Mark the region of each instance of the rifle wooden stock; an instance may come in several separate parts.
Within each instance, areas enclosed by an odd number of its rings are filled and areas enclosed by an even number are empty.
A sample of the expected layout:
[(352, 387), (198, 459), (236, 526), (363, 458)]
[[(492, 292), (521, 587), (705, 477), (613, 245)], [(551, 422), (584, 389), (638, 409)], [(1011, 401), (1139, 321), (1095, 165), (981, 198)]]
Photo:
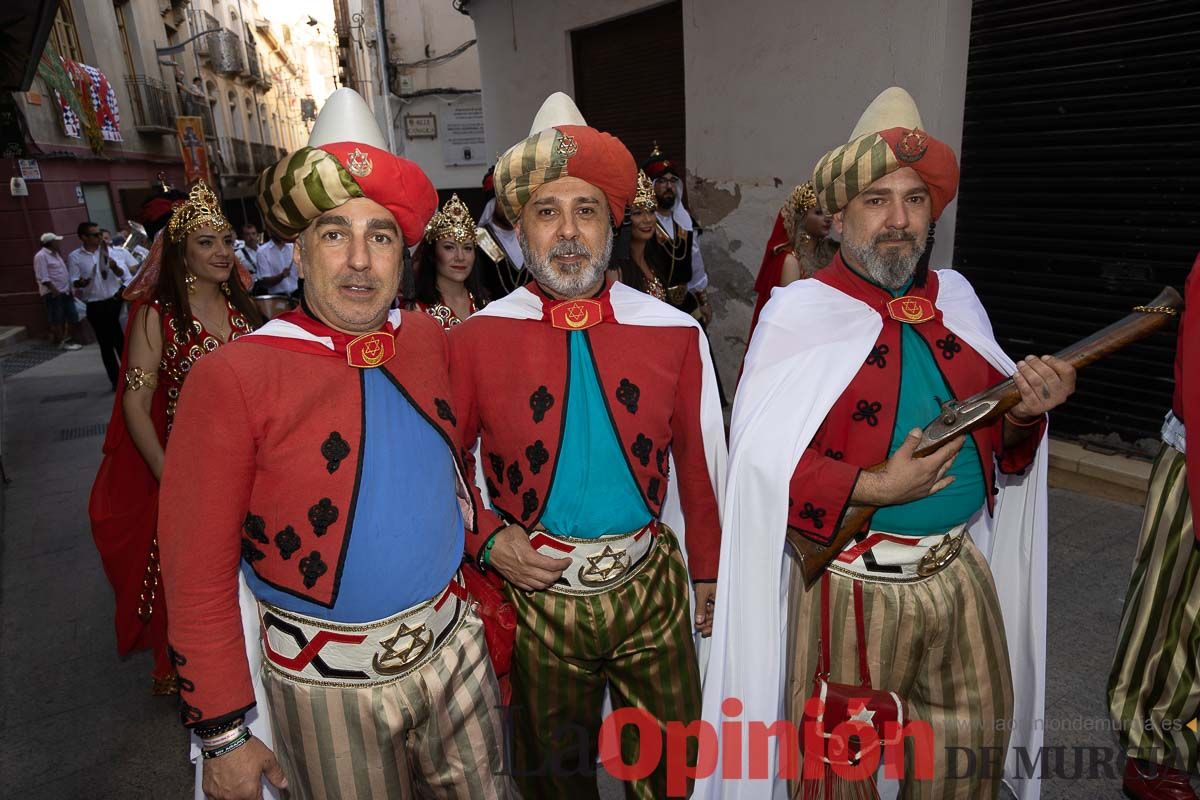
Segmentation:
[[(1150, 303), (1136, 308), (1131, 314), (1057, 353), (1056, 357), (1068, 362), (1078, 370), (1110, 355), (1164, 327), (1170, 318), (1182, 308), (1182, 298), (1174, 288), (1166, 287)], [(927, 425), (915, 453), (919, 457), (927, 456), (962, 435), (991, 424), (1020, 401), (1020, 393), (1013, 380), (1009, 378), (963, 401), (952, 400), (943, 404), (939, 417)], [(787, 533), (787, 542), (797, 559), (807, 585), (811, 586), (829, 564), (859, 532), (867, 528), (878, 507), (852, 504), (847, 510), (835, 535), (828, 545), (822, 545), (809, 539), (790, 526)], [(882, 471), (887, 465), (887, 460), (870, 468), (870, 472)]]

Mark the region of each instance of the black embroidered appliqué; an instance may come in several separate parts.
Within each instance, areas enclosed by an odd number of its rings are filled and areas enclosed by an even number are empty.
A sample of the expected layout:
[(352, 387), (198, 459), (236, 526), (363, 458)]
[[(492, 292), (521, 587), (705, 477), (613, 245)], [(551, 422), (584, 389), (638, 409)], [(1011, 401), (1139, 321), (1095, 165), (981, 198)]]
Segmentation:
[(448, 401), (441, 398), (435, 398), (434, 402), (437, 412), (438, 417), (449, 422), (453, 426), (457, 426), (456, 418)]
[(326, 469), (331, 474), (337, 470), (341, 461), (349, 455), (351, 448), (337, 431), (331, 433), (321, 446), (321, 454), (326, 460)]
[(248, 563), (252, 564), (257, 561), (265, 558), (265, 553), (261, 550), (248, 538), (243, 537), (241, 540), (241, 557)]
[(836, 460), (843, 460), (844, 456), (843, 452), (830, 449), (825, 449), (824, 455), (829, 458)]
[(539, 439), (525, 449), (525, 453), (529, 462), (531, 474), (538, 474), (543, 466), (549, 461), (549, 454), (544, 445), (543, 441)]
[(936, 340), (936, 344), (942, 351), (942, 357), (947, 360), (951, 359), (958, 353), (963, 349), (955, 334), (950, 333), (943, 339)]
[(522, 497), (523, 508), (522, 511), (522, 521), (527, 520), (538, 507), (538, 499), (536, 490), (532, 488), (524, 493)]
[(195, 687), (194, 682), (181, 676), (177, 677), (177, 685), (181, 692), (195, 692)]
[(859, 400), (856, 406), (856, 410), (852, 415), (852, 420), (857, 421), (865, 421), (869, 426), (874, 427), (878, 425), (878, 414), (882, 407), (881, 402), (869, 402), (865, 400)]
[(169, 659), (172, 665), (176, 667), (185, 666), (188, 662), (187, 658), (174, 649), (172, 646), (168, 645), (167, 651)]
[(663, 476), (667, 476), (668, 469), (667, 450), (663, 449), (658, 449), (656, 452), (656, 464), (658, 472)]
[(546, 386), (542, 385), (531, 395), (529, 403), (533, 414), (533, 419), (535, 423), (539, 423), (544, 419), (546, 412), (554, 405), (554, 398), (548, 391)]
[(502, 483), (504, 479), (504, 468), (505, 464), (503, 459), (498, 455), (493, 453), (489, 453), (488, 456), (490, 464), (497, 481)]
[(826, 510), (822, 508), (816, 508), (811, 502), (806, 502), (803, 509), (799, 514), (800, 519), (809, 519), (813, 528), (820, 531), (824, 526), (823, 518), (826, 514)]
[(518, 463), (514, 461), (508, 468), (507, 473), (508, 484), (511, 492), (516, 494), (523, 482), (523, 475)]
[(263, 544), (269, 544), (269, 540), (265, 532), (265, 522), (263, 518), (254, 514), (248, 513), (243, 524), (243, 530), (249, 537)]
[(635, 442), (631, 447), (631, 451), (644, 467), (648, 466), (650, 455), (653, 450), (652, 440), (651, 440), (643, 434), (639, 433)]
[(179, 704), (179, 710), (181, 721), (186, 725), (195, 723), (203, 719), (203, 715), (200, 709), (189, 704), (180, 695)]
[(274, 539), (277, 546), (283, 559), (288, 560), (301, 546), (301, 542), (300, 538), (291, 525), (276, 533)]
[(315, 585), (317, 580), (327, 572), (328, 567), (322, 559), (320, 553), (314, 550), (307, 556), (301, 559), (299, 563), (299, 571), (303, 575), (306, 588), (312, 589)]
[(865, 363), (869, 366), (876, 366), (882, 369), (886, 367), (886, 357), (890, 351), (889, 345), (880, 343), (873, 348)]
[(657, 478), (653, 478), (649, 481), (647, 494), (650, 500), (655, 504), (660, 504), (659, 491), (661, 487), (661, 481)]
[(631, 414), (636, 414), (640, 395), (640, 388), (625, 378), (622, 378), (616, 392), (616, 398), (620, 404), (624, 406)]
[(485, 483), (490, 498), (496, 498), (500, 496), (500, 490), (490, 478), (486, 478)]
[(319, 537), (325, 535), (328, 529), (339, 517), (339, 509), (331, 503), (330, 498), (323, 498), (308, 509), (308, 518), (313, 528), (314, 534)]

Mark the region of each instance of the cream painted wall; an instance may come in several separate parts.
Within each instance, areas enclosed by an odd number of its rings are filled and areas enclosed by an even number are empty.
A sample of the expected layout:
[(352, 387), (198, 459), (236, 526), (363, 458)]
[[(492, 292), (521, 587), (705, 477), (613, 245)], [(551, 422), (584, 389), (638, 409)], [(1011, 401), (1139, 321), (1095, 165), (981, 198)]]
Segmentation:
[[(717, 318), (709, 333), (727, 388), (736, 379), (753, 304), (753, 283), (776, 212), (794, 185), (809, 178), (815, 161), (831, 147), (844, 142), (862, 110), (879, 91), (894, 83), (906, 87), (918, 101), (927, 130), (960, 149), (971, 0), (847, 0), (840, 2), (683, 0), (689, 198), (694, 212), (706, 228), (701, 240)], [(477, 28), (489, 149), (501, 151), (524, 136), (539, 105), (548, 93), (573, 89), (570, 31), (656, 5), (635, 0), (587, 1), (473, 0), (470, 9)], [(951, 204), (937, 226), (934, 266), (950, 264), (956, 204)]]

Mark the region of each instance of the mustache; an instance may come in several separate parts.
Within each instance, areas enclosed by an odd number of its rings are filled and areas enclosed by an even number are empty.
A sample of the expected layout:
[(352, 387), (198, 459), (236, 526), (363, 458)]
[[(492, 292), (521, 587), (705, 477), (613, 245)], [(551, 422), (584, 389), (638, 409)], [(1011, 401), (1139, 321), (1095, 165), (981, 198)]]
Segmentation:
[(877, 235), (874, 239), (874, 243), (876, 244), (888, 241), (903, 241), (916, 242), (916, 238), (913, 234), (901, 231), (887, 232)]
[(594, 254), (590, 249), (580, 242), (574, 241), (564, 241), (553, 246), (547, 253), (547, 259), (564, 256), (583, 256), (590, 260), (594, 258)]

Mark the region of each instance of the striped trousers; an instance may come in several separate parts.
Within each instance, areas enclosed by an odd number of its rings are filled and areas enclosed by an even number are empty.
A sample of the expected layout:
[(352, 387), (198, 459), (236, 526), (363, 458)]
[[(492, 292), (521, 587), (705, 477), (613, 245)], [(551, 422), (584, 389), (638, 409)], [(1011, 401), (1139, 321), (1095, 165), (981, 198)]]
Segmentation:
[(1109, 711), (1127, 755), (1193, 773), (1199, 770), (1197, 732), (1186, 727), (1196, 719), (1200, 706), (1200, 548), (1196, 541), (1188, 489), (1184, 454), (1165, 444), (1153, 467), (1137, 553), (1126, 597), (1108, 689)]
[[(658, 537), (640, 572), (627, 583), (596, 595), (577, 596), (545, 591), (527, 594), (508, 585), (508, 596), (516, 607), (518, 622), (511, 672), (514, 776), (525, 800), (585, 800), (598, 797), (595, 769), (604, 692), (607, 686), (614, 708), (635, 707), (648, 711), (659, 723), (660, 735), (668, 721), (692, 722), (700, 717), (700, 681), (689, 606), (690, 581), (678, 546), (669, 530), (660, 525)], [(626, 796), (646, 799), (667, 797), (665, 763), (660, 761), (657, 769), (645, 779), (626, 783)], [(636, 763), (641, 745), (635, 726), (622, 728), (621, 751), (624, 764)]]
[(473, 611), (467, 611), (456, 630), (429, 662), (391, 684), (360, 687), (326, 687), (297, 682), (280, 675), (264, 662), (263, 678), (276, 740), (276, 753), (289, 783), (288, 800), (332, 800), (433, 798), (483, 800), (510, 797), (508, 777), (503, 774), (498, 688), (485, 648), (482, 624)]
[[(909, 720), (928, 722), (933, 732), (933, 780), (904, 780), (902, 798), (975, 800), (998, 797), (1013, 705), (1012, 682), (1003, 622), (989, 566), (968, 535), (957, 558), (937, 574), (915, 583), (863, 582), (865, 633), (872, 688), (896, 692), (906, 703)], [(794, 568), (790, 592), (790, 664), (789, 719), (799, 728), (805, 701), (812, 695), (821, 628), (821, 592), (818, 584), (806, 591), (799, 570)], [(830, 573), (831, 683), (859, 683), (851, 577)], [(833, 797), (859, 797), (860, 785), (842, 783), (835, 786)], [(792, 784), (793, 797), (800, 797), (800, 782)]]

